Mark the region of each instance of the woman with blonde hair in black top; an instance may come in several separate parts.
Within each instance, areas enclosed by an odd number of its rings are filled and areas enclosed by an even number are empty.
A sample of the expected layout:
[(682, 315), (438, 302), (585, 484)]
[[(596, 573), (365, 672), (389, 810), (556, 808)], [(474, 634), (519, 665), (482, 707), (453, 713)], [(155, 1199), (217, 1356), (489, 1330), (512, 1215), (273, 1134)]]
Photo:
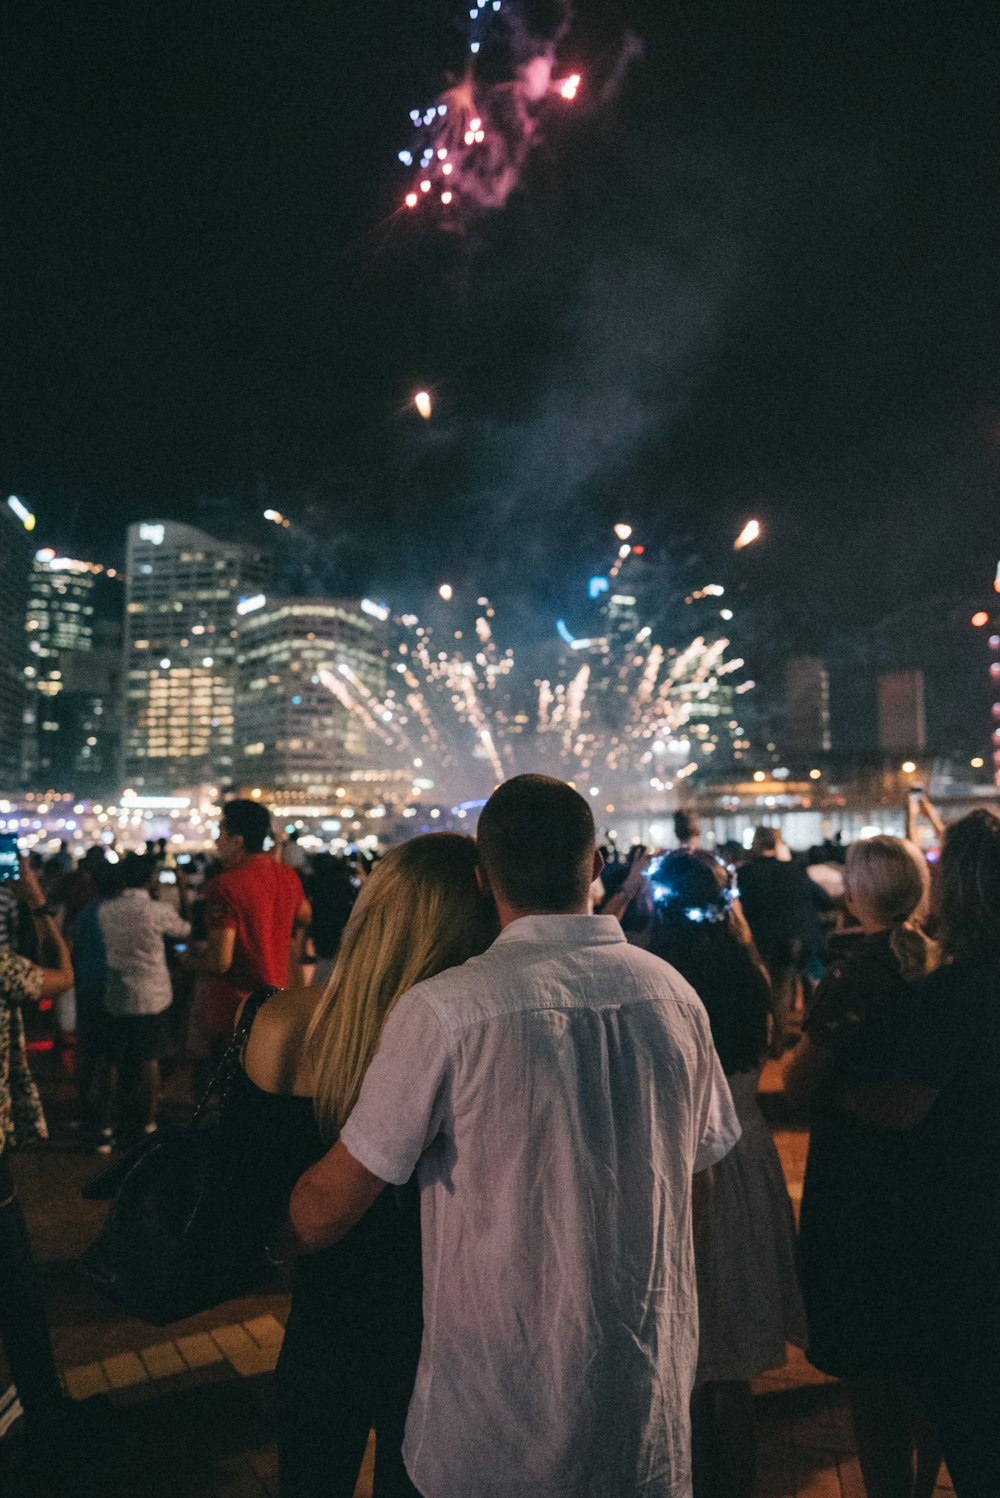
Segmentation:
[(912, 843), (885, 834), (852, 844), (845, 864), (845, 899), (862, 932), (849, 958), (834, 966), (820, 984), (800, 1042), (785, 1063), (785, 1091), (793, 1103), (810, 1106), (811, 1135), (800, 1216), (799, 1265), (809, 1327), (808, 1358), (821, 1371), (844, 1379), (848, 1385), (857, 1450), (869, 1498), (930, 1498), (940, 1465), (940, 1449), (911, 1376), (910, 1357), (899, 1333), (899, 1232), (892, 1204), (906, 1172), (905, 1142), (859, 1119), (849, 1103), (853, 1089), (887, 1081), (913, 1012), (917, 982), (937, 965), (940, 953), (921, 928), (929, 901), (930, 881), (925, 859)]
[[(388, 851), (366, 881), (345, 928), (331, 977), (325, 987), (277, 993), (257, 1013), (245, 1052), (248, 1080), (267, 1096), (272, 1133), (280, 1136), (286, 1177), (292, 1181), (327, 1151), (353, 1108), (388, 1017), (404, 991), (486, 949), (496, 932), (495, 915), (475, 879), (476, 849), (473, 839), (447, 833), (422, 836)], [(278, 1367), (278, 1446), (281, 1498), (352, 1498), (370, 1429), (376, 1432), (375, 1498), (398, 1498), (415, 1493), (400, 1457), (405, 1421), (415, 1378), (422, 1333), (419, 1198), (412, 1179), (404, 1188), (385, 1190), (361, 1222), (336, 1246), (298, 1259), (294, 1268), (292, 1304)]]

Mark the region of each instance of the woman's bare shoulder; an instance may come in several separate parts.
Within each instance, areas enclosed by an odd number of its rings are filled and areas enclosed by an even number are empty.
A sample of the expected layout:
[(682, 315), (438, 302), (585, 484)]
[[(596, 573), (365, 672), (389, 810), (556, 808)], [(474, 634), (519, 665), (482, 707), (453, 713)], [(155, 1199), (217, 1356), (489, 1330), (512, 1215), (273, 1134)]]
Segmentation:
[(278, 1094), (311, 1095), (311, 1071), (305, 1053), (305, 1041), (308, 1027), (323, 990), (318, 987), (281, 990), (271, 996), (255, 1017), (246, 1048), (245, 1065), (248, 1076), (262, 1090)]

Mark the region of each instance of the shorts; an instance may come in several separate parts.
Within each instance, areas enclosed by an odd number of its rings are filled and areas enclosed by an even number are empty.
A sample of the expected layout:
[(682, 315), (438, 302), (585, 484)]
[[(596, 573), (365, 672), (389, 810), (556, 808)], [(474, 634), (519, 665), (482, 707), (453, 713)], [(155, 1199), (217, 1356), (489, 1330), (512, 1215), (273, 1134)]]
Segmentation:
[(156, 1014), (146, 1015), (115, 1016), (106, 1014), (101, 1029), (99, 1046), (102, 1053), (116, 1065), (160, 1060), (169, 1050), (169, 1009)]

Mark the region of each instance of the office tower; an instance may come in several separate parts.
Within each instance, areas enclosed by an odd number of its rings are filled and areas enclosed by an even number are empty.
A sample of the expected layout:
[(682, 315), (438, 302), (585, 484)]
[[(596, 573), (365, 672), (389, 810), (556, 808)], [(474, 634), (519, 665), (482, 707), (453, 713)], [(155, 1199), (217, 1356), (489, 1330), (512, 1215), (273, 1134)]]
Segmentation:
[(785, 714), (784, 747), (788, 752), (829, 752), (831, 745), (829, 690), (829, 675), (823, 659), (812, 656), (795, 656), (786, 661), (784, 674), (785, 696)]
[(386, 629), (382, 610), (366, 601), (268, 597), (240, 617), (236, 711), (236, 780), (242, 788), (322, 800), (334, 797), (338, 786), (354, 772), (376, 770), (384, 762), (390, 766), (393, 758), (370, 726), (342, 702), (322, 678), (350, 685), (350, 698), (384, 700), (387, 686)]
[(128, 530), (125, 635), (126, 691), (123, 772), (126, 788), (158, 793), (229, 784), (233, 777), (233, 736), (238, 610), (242, 601), (259, 593), (267, 578), (267, 559), (261, 551), (237, 542), (219, 541), (190, 526), (167, 521), (135, 523)]
[(926, 747), (926, 728), (924, 690), (924, 675), (922, 671), (912, 670), (882, 674), (878, 678), (878, 708), (879, 748), (890, 753), (909, 753), (923, 751)]
[(25, 619), (30, 562), (32, 550), (26, 532), (34, 527), (33, 516), (30, 527), (23, 517), (28, 514), (22, 505), (20, 514), (8, 500), (7, 506), (0, 506), (0, 577), (3, 581), (3, 607), (0, 611), (0, 791), (13, 791), (19, 786), (21, 779), (21, 752), (26, 650)]
[(50, 548), (36, 552), (31, 569), (26, 621), (28, 656), (24, 713), (23, 780), (28, 789), (68, 791), (80, 796), (109, 797), (119, 788), (119, 759), (121, 732), (123, 583), (118, 574), (95, 563), (59, 556)]

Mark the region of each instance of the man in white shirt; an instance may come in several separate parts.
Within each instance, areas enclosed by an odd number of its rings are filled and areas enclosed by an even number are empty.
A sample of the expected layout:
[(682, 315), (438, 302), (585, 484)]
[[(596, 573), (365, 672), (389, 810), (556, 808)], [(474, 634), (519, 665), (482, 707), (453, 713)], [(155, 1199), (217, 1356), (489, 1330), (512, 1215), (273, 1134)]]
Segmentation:
[(482, 812), (479, 828), (480, 877), (496, 901), (502, 932), (488, 952), (415, 987), (398, 1001), (340, 1141), (296, 1186), (289, 1216), (301, 1249), (312, 1252), (343, 1237), (388, 1183), (403, 1183), (416, 1168), (421, 1193), (425, 1330), (402, 1454), (416, 1490), (429, 1498), (687, 1498), (690, 1493), (689, 1405), (698, 1341), (691, 1217), (692, 1177), (726, 1154), (740, 1134), (703, 1007), (692, 989), (664, 962), (627, 945), (615, 918), (587, 914), (590, 883), (600, 865), (589, 806), (572, 788), (544, 776), (521, 776), (500, 786)]

